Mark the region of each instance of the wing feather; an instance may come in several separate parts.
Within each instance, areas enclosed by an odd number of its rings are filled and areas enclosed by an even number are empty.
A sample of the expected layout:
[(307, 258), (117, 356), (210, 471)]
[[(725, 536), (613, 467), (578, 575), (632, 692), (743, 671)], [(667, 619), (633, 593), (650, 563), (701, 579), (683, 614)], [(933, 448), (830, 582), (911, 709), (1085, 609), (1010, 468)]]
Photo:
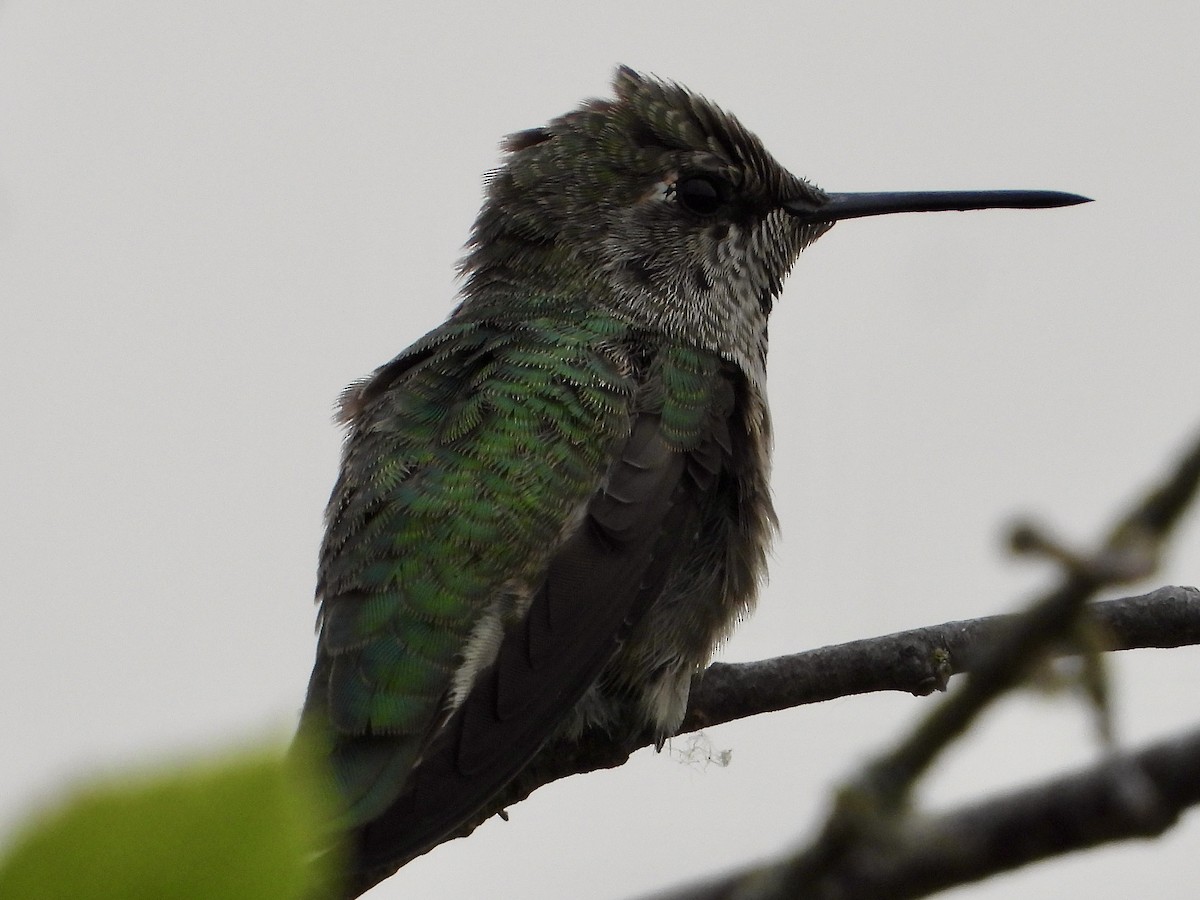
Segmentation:
[[(345, 803), (345, 824), (354, 825), (370, 818), (392, 803), (442, 721), (474, 629), (502, 603), (512, 584), (537, 584), (556, 543), (603, 476), (613, 448), (628, 436), (633, 384), (612, 354), (580, 351), (552, 356), (554, 347), (590, 346), (610, 338), (616, 326), (602, 317), (567, 324), (548, 322), (506, 327), (453, 319), (343, 396), (343, 410), (350, 424), (341, 472), (330, 501), (318, 580), (320, 606), (318, 654), (304, 711), (304, 723), (328, 742), (337, 788)], [(607, 414), (599, 416), (580, 400), (581, 393), (606, 396)]]
[(392, 869), (425, 851), (476, 813), (530, 760), (615, 655), (623, 641), (663, 589), (678, 559), (678, 551), (689, 543), (697, 512), (727, 457), (728, 426), (723, 415), (713, 418), (708, 435), (686, 451), (664, 437), (663, 421), (658, 412), (644, 412), (636, 418), (625, 446), (590, 504), (581, 526), (556, 551), (523, 621), (505, 635), (495, 662), (477, 676), (473, 687), (424, 754), (397, 803), (360, 830), (356, 846), (358, 870)]

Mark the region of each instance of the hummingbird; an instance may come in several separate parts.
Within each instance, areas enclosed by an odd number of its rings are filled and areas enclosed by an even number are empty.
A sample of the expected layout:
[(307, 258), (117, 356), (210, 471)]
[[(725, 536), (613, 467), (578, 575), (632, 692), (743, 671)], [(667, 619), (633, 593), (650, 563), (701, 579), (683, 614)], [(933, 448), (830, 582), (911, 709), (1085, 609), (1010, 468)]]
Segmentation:
[(338, 826), (347, 836), (354, 884), (369, 886), (447, 838), (484, 809), (524, 770), (589, 731), (664, 743), (682, 724), (692, 680), (754, 604), (776, 522), (769, 486), (771, 428), (766, 399), (767, 325), (774, 301), (800, 252), (842, 219), (912, 211), (1054, 207), (1086, 202), (1080, 195), (1045, 191), (830, 193), (788, 172), (736, 118), (685, 87), (620, 67), (609, 99), (593, 99), (545, 125), (508, 136), (461, 263), (461, 298), (446, 322), (341, 395), (338, 417), (347, 430), (340, 472), (329, 501), (318, 572), (318, 648), (300, 725), (322, 745), (341, 806)]

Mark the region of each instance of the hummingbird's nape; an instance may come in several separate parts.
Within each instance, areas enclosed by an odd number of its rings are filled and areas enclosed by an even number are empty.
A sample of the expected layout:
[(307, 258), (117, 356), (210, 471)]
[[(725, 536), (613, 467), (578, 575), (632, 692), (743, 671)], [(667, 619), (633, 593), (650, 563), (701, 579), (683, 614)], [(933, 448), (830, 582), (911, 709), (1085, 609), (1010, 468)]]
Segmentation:
[(825, 193), (825, 201), (816, 203), (807, 197), (782, 202), (781, 207), (798, 220), (804, 222), (831, 222), (853, 218), (908, 212), (960, 211), (990, 209), (1033, 209), (1062, 207), (1091, 202), (1091, 198), (1066, 192), (1037, 190), (985, 190), (981, 191), (942, 191)]
[(350, 857), (346, 897), (357, 896), (410, 860), (495, 815), (572, 758), (581, 738), (661, 744), (681, 727), (693, 677), (754, 604), (776, 523), (768, 482), (771, 431), (766, 399), (767, 321), (786, 276), (802, 250), (840, 219), (905, 211), (1070, 205), (1086, 198), (1049, 192), (829, 194), (784, 169), (735, 117), (685, 88), (619, 68), (611, 98), (587, 101), (571, 112), (509, 138), (466, 247), (460, 301), (445, 323), (345, 392), (339, 410), (347, 431), (339, 476), (329, 501), (317, 576), (318, 643), (300, 728), (325, 747)]

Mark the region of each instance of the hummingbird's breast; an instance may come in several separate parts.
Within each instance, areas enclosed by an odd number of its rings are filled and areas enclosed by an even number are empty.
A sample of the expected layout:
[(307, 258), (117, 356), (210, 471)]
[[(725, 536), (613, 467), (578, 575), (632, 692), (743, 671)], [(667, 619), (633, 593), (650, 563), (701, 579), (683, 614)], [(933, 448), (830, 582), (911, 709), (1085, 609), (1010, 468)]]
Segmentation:
[(770, 427), (767, 407), (755, 383), (715, 353), (674, 347), (660, 352), (642, 394), (658, 398), (664, 436), (689, 457), (689, 467), (697, 473), (686, 482), (693, 486), (704, 483), (685, 526), (669, 537), (670, 572), (662, 590), (576, 710), (564, 730), (576, 733), (586, 727), (601, 726), (612, 732), (649, 730), (659, 741), (675, 733), (685, 713), (692, 676), (708, 663), (714, 651), (753, 606), (766, 569), (766, 555), (777, 524), (769, 492)]

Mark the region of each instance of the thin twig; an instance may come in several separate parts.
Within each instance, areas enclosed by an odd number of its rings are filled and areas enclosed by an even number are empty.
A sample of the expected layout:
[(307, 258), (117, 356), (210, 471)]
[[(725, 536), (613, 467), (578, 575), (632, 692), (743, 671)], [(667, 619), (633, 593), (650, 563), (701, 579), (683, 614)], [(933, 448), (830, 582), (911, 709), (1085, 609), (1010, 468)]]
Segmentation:
[[(1075, 639), (1098, 657), (1094, 643), (1083, 641), (1088, 603), (1099, 590), (1153, 573), (1157, 566), (1165, 540), (1196, 493), (1200, 480), (1200, 435), (1165, 478), (1112, 527), (1098, 549), (1089, 556), (1072, 555), (1031, 525), (1021, 526), (1012, 543), (1027, 552), (1033, 549), (1059, 561), (1063, 569), (1059, 584), (1012, 621), (986, 647), (962, 686), (930, 711), (905, 737), (867, 765), (838, 792), (836, 804), (815, 842), (787, 863), (787, 892), (754, 894), (763, 898), (802, 895), (834, 873), (842, 870), (862, 847), (903, 826), (913, 787), (945, 749), (965, 732), (993, 701), (1018, 686), (1055, 645)], [(1093, 677), (1092, 696), (1102, 701), (1106, 690), (1095, 678), (1098, 662), (1088, 668)], [(1107, 710), (1100, 710), (1103, 732), (1108, 735)]]

